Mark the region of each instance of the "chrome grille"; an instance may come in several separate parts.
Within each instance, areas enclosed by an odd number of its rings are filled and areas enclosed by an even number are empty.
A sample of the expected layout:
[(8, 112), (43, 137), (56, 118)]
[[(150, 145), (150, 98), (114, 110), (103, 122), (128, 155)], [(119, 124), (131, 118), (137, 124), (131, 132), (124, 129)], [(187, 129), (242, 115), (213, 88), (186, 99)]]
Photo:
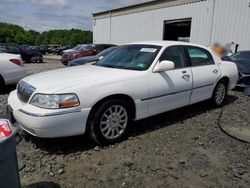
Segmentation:
[(17, 90), (18, 98), (23, 102), (28, 102), (28, 101), (30, 97), (36, 89), (37, 88), (35, 88), (27, 83), (23, 81), (20, 81), (18, 84)]

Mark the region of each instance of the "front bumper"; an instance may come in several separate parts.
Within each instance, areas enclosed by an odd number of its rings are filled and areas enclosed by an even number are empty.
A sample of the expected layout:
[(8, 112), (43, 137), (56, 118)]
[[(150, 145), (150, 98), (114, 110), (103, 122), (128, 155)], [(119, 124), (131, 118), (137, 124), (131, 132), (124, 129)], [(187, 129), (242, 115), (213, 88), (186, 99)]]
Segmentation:
[(43, 138), (47, 138), (66, 137), (71, 136), (80, 135), (85, 133), (88, 115), (91, 109), (90, 108), (84, 109), (80, 109), (76, 108), (72, 109), (68, 109), (52, 110), (42, 109), (20, 101), (17, 96), (17, 91), (12, 91), (8, 99), (9, 113), (9, 117), (13, 116), (16, 121), (18, 126), (27, 132), (35, 136)]
[(239, 79), (237, 86), (239, 87), (243, 87), (244, 88), (250, 86), (250, 74), (240, 74)]
[(65, 60), (61, 59), (61, 62), (64, 66), (68, 66), (68, 60)]

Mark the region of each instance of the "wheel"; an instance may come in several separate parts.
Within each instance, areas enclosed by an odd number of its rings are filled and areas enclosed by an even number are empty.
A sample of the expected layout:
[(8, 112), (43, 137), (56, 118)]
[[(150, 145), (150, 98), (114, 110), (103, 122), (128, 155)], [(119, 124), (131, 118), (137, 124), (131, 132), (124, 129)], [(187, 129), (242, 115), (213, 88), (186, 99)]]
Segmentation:
[(36, 63), (36, 61), (34, 57), (32, 57), (29, 62), (33, 64), (34, 63)]
[(221, 106), (225, 100), (227, 93), (227, 85), (226, 81), (222, 80), (218, 82), (214, 90), (213, 95), (211, 101), (212, 99), (212, 103), (216, 106)]
[(113, 99), (108, 101), (107, 101), (100, 105), (96, 111), (95, 110), (89, 122), (90, 132), (90, 136), (97, 144), (101, 145), (105, 145), (114, 143), (120, 141), (126, 134), (131, 118), (131, 114), (129, 110), (129, 106), (126, 102), (122, 100)]

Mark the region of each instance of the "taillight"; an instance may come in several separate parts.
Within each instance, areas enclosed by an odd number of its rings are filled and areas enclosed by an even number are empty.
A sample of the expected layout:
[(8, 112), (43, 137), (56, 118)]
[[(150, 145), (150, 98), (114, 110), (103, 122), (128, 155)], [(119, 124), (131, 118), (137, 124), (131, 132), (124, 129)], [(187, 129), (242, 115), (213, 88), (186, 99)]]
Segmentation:
[(23, 66), (23, 61), (19, 59), (10, 59), (9, 61), (17, 65), (22, 66)]

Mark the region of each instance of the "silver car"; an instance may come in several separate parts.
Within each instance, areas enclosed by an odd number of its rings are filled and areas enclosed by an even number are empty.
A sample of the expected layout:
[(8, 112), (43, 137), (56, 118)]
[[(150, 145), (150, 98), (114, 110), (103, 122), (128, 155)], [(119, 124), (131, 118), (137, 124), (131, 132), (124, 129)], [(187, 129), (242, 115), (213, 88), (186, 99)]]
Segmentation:
[(26, 72), (22, 59), (20, 55), (4, 53), (0, 53), (0, 92), (4, 87), (6, 85), (14, 84), (16, 83), (21, 79), (26, 76)]

